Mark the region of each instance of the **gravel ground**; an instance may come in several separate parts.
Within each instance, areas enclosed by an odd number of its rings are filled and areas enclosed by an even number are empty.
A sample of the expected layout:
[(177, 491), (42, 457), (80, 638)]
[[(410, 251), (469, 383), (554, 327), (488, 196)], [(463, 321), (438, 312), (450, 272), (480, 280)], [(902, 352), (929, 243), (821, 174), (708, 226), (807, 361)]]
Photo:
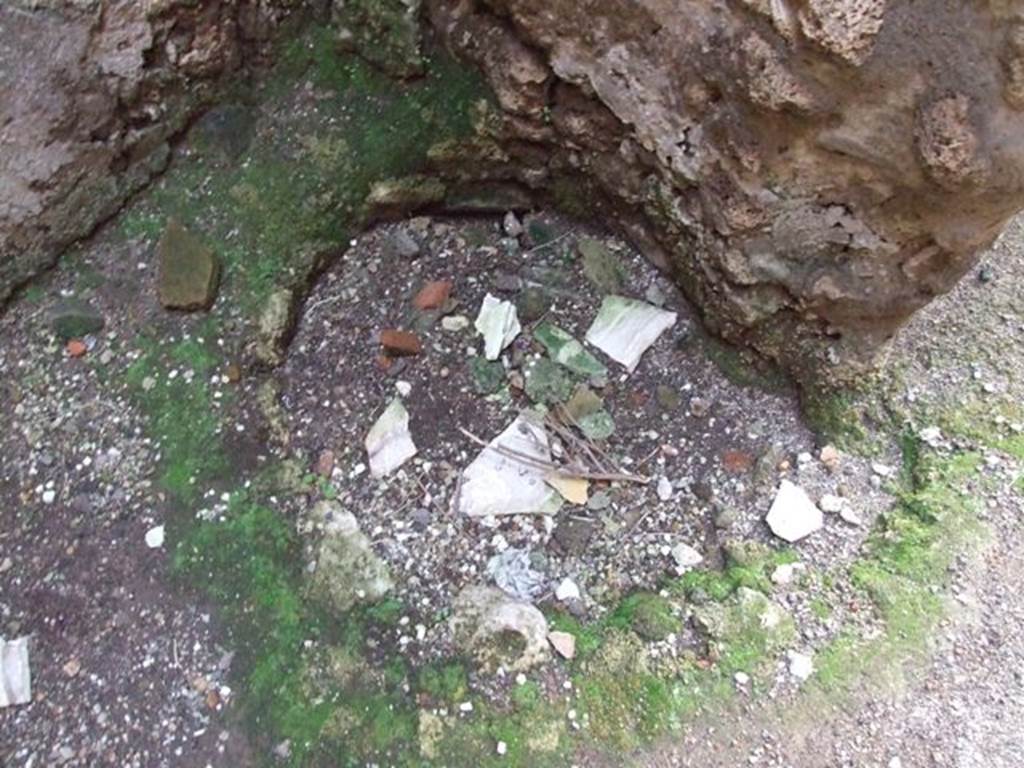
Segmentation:
[[(603, 603), (637, 588), (654, 588), (677, 569), (670, 550), (680, 542), (695, 547), (710, 564), (721, 564), (728, 543), (772, 540), (763, 520), (780, 476), (796, 481), (816, 501), (826, 494), (842, 494), (864, 522), (855, 526), (829, 514), (824, 530), (793, 547), (810, 571), (838, 570), (855, 557), (875, 515), (892, 502), (865, 460), (846, 455), (833, 473), (817, 459), (821, 446), (800, 422), (793, 392), (771, 393), (733, 383), (706, 357), (692, 312), (640, 255), (615, 240), (607, 241), (627, 273), (621, 292), (640, 299), (654, 287), (669, 297), (664, 307), (680, 314), (676, 326), (662, 335), (629, 376), (612, 362), (608, 384), (598, 389), (617, 429), (604, 447), (621, 468), (651, 476), (649, 485), (595, 483), (591, 491), (607, 496), (607, 507), (566, 505), (554, 519), (517, 516), (479, 521), (465, 519), (452, 508), (459, 472), (481, 451), (459, 429), (468, 429), (487, 441), (504, 429), (531, 400), (514, 383), (543, 350), (524, 333), (504, 356), (511, 395), (486, 398), (474, 392), (468, 364), (480, 355), (480, 339), (472, 327), (453, 332), (411, 310), (411, 298), (429, 280), (454, 279), (452, 315), (474, 319), (486, 293), (520, 301), (533, 280), (562, 285), (543, 317), (582, 339), (600, 304), (600, 295), (583, 276), (573, 243), (589, 234), (552, 219), (551, 230), (565, 233), (561, 241), (530, 253), (502, 233), (500, 222), (421, 222), (411, 229), (422, 244), (420, 255), (393, 270), (388, 264), (389, 245), (406, 225), (385, 226), (366, 236), (317, 285), (279, 378), (283, 404), (292, 426), (292, 450), (312, 460), (326, 454), (333, 460), (332, 482), (345, 509), (353, 509), (398, 578), (397, 596), (424, 614), (446, 611), (461, 588), (486, 579), (487, 560), (511, 547), (530, 550), (551, 585), (569, 576), (583, 589), (584, 599), (572, 609), (593, 618)], [(385, 405), (404, 387), (418, 457), (396, 474), (375, 482), (366, 473), (364, 437)], [(425, 352), (382, 372), (376, 360), (374, 334), (388, 327), (418, 328)], [(794, 590), (785, 596), (809, 643), (826, 641), (848, 616), (815, 619), (810, 609), (816, 590)], [(405, 652), (419, 659), (450, 654), (445, 625), (419, 615), (429, 630), (420, 639), (404, 638)], [(670, 499), (659, 499), (654, 480), (664, 477), (673, 485)], [(680, 650), (696, 641), (684, 632), (676, 639)]]
[[(1009, 488), (1022, 474), (1021, 462), (996, 454), (984, 471), (997, 479), (994, 490), (977, 490), (984, 520), (991, 534), (980, 556), (957, 560), (952, 578), (953, 608), (925, 662), (912, 665), (903, 679), (889, 689), (867, 688), (839, 706), (811, 711), (763, 706), (741, 712), (725, 726), (720, 722), (695, 729), (679, 744), (670, 744), (639, 761), (642, 765), (699, 767), (749, 764), (806, 768), (849, 766), (872, 768), (1015, 768), (1024, 764), (1024, 594), (1019, 586), (1024, 569), (1024, 507), (1020, 493)], [(908, 406), (975, 406), (979, 420), (999, 418), (1001, 401), (1021, 402), (1024, 394), (1024, 308), (1019, 288), (1024, 275), (1024, 221), (1015, 221), (970, 277), (915, 318), (895, 343), (890, 359), (905, 366), (903, 401)]]
[[(166, 551), (145, 546), (146, 531), (163, 522), (165, 501), (151, 479), (160, 452), (144, 434), (142, 417), (113, 383), (113, 375), (131, 362), (122, 343), (156, 314), (151, 300), (140, 298), (137, 288), (151, 282), (154, 272), (141, 249), (102, 236), (45, 279), (45, 298), (29, 295), (0, 318), (0, 379), (3, 395), (0, 459), (0, 635), (10, 638), (30, 634), (34, 700), (30, 705), (0, 710), (0, 764), (7, 766), (159, 766), (245, 763), (245, 740), (231, 737), (221, 718), (232, 697), (225, 678), (231, 660), (209, 612), (169, 585)], [(96, 287), (89, 294), (108, 322), (86, 357), (72, 359), (54, 339), (49, 324), (49, 306), (61, 296), (80, 290), (84, 274)]]
[[(478, 579), (488, 557), (509, 546), (528, 546), (544, 554), (543, 567), (552, 582), (569, 575), (585, 588), (584, 613), (600, 611), (594, 599), (654, 583), (673, 567), (666, 550), (679, 541), (694, 545), (712, 563), (729, 537), (769, 540), (762, 521), (778, 473), (798, 481), (816, 500), (826, 493), (843, 492), (866, 521), (859, 528), (829, 516), (825, 529), (795, 547), (802, 561), (820, 570), (853, 559), (874, 516), (890, 502), (866, 461), (844, 455), (838, 475), (828, 472), (816, 458), (821, 448), (799, 422), (792, 392), (767, 393), (731, 383), (706, 357), (691, 311), (665, 288), (668, 305), (681, 315), (628, 380), (613, 376), (602, 393), (618, 428), (609, 448), (622, 464), (667, 477), (674, 484), (671, 502), (659, 502), (652, 488), (608, 488), (613, 504), (605, 510), (579, 510), (596, 530), (579, 553), (555, 545), (555, 525), (515, 519), (492, 527), (456, 519), (449, 506), (456, 471), (477, 453), (457, 426), (489, 438), (509, 422), (525, 398), (487, 400), (471, 391), (467, 367), (473, 334), (422, 326), (427, 351), (395, 371), (377, 367), (373, 334), (381, 328), (411, 322), (408, 301), (425, 279), (455, 278), (456, 313), (472, 317), (499, 272), (524, 277), (537, 262), (567, 270), (539, 251), (526, 260), (493, 221), (418, 223), (423, 255), (397, 270), (384, 259), (395, 227), (369, 233), (315, 287), (285, 367), (275, 374), (293, 451), (314, 467), (327, 450), (334, 454), (332, 481), (399, 577), (401, 594), (426, 615), (442, 610), (460, 586)], [(111, 381), (132, 359), (125, 346), (139, 328), (156, 327), (170, 339), (193, 330), (194, 319), (163, 315), (154, 306), (149, 249), (105, 233), (44, 280), (42, 294), (24, 298), (0, 319), (0, 379), (3, 383), (3, 426), (0, 437), (0, 635), (31, 634), (35, 697), (30, 705), (0, 711), (0, 765), (242, 766), (255, 763), (231, 724), (230, 655), (212, 617), (169, 583), (165, 552), (145, 546), (145, 533), (164, 520), (167, 504), (152, 479), (159, 451), (144, 435), (141, 416)], [(683, 739), (638, 759), (645, 765), (932, 766), (1016, 766), (1024, 763), (1024, 602), (1017, 587), (1023, 560), (1019, 496), (1006, 489), (1017, 467), (1005, 459), (984, 470), (1005, 480), (986, 500), (992, 540), (980, 561), (960, 562), (954, 581), (959, 610), (937, 639), (936, 655), (895, 692), (869, 690), (832, 712), (758, 704), (712, 726), (696, 726)], [(1006, 341), (1022, 329), (1015, 287), (1024, 273), (1024, 230), (1017, 224), (989, 256), (982, 280), (970, 279), (915, 320), (893, 351), (914, 387), (902, 395), (908, 404), (990, 401), (1019, 394), (1022, 351)], [(400, 381), (411, 384), (410, 412), (420, 456), (395, 478), (375, 484), (358, 471), (363, 436)], [(93, 275), (85, 291), (104, 313), (108, 324), (84, 359), (69, 358), (48, 332), (47, 312), (59, 295), (83, 291), (83, 274)], [(551, 309), (551, 320), (582, 338), (600, 300), (576, 273)], [(816, 620), (808, 608), (814, 589), (783, 595), (809, 648), (825, 642), (848, 615)], [(653, 270), (620, 243), (607, 241), (626, 266), (626, 294), (643, 297), (658, 280)], [(431, 625), (409, 653), (424, 657), (439, 653), (447, 639)], [(665, 410), (657, 395), (659, 385), (679, 394), (679, 405)], [(773, 695), (785, 700), (793, 685), (781, 670)], [(767, 485), (755, 477), (760, 456), (771, 457)], [(523, 346), (509, 362), (514, 369), (537, 351)], [(730, 527), (713, 525), (722, 509), (734, 513)], [(246, 425), (245, 395), (230, 417)]]

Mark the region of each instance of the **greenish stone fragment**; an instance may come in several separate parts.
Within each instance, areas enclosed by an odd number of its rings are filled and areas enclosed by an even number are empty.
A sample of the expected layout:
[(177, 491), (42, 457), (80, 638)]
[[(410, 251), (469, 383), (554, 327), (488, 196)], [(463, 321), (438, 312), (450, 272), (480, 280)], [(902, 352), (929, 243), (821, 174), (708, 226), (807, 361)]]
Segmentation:
[(500, 361), (489, 361), (481, 357), (473, 357), (468, 365), (473, 383), (473, 388), (476, 393), (483, 395), (495, 394), (505, 383), (506, 376), (504, 367)]
[(611, 416), (604, 410), (589, 415), (577, 420), (577, 425), (587, 438), (594, 440), (604, 440), (614, 434), (615, 426)]
[(741, 587), (725, 602), (709, 602), (698, 607), (694, 612), (694, 618), (698, 626), (714, 641), (720, 645), (724, 653), (743, 651), (744, 656), (762, 658), (788, 644), (795, 637), (795, 625), (789, 613), (762, 593), (747, 587)]
[(517, 313), (523, 323), (531, 323), (541, 318), (550, 308), (552, 301), (550, 295), (544, 290), (537, 286), (527, 286), (521, 293), (516, 301)]
[(615, 428), (613, 420), (604, 408), (604, 402), (589, 387), (579, 386), (570, 400), (565, 404), (564, 409), (567, 416), (583, 433), (586, 437), (592, 440), (605, 440), (614, 433)]
[(160, 303), (166, 308), (190, 311), (209, 308), (215, 300), (219, 278), (219, 265), (213, 252), (175, 220), (170, 219), (158, 246), (160, 268), (158, 282), (158, 292)]
[(625, 269), (604, 243), (596, 239), (586, 238), (579, 241), (578, 249), (583, 261), (583, 271), (588, 280), (597, 288), (604, 293), (616, 293), (621, 292), (625, 276)]
[(87, 335), (97, 333), (103, 329), (105, 321), (101, 314), (86, 302), (80, 299), (70, 298), (58, 302), (51, 311), (51, 325), (58, 338), (63, 342), (75, 338), (81, 338)]
[(283, 360), (285, 350), (296, 320), (296, 305), (294, 293), (286, 288), (272, 292), (267, 299), (259, 315), (255, 349), (258, 359), (263, 363), (270, 366), (279, 365)]
[(393, 583), (386, 563), (375, 554), (371, 541), (360, 529), (354, 515), (344, 510), (336, 501), (322, 501), (315, 506), (310, 515), (313, 522), (324, 531), (317, 552), (317, 565), (311, 576), (311, 590), (314, 595), (339, 614), (349, 610), (358, 603), (372, 603), (382, 598), (392, 589)]
[(606, 377), (608, 372), (606, 367), (595, 357), (583, 347), (581, 343), (570, 334), (562, 329), (548, 322), (543, 322), (534, 331), (534, 336), (544, 347), (552, 359), (579, 375), (589, 377), (593, 376)]
[(679, 408), (681, 404), (681, 395), (674, 389), (665, 385), (659, 385), (656, 389), (656, 398), (659, 405), (664, 411), (673, 411)]
[(565, 410), (571, 420), (577, 422), (581, 419), (599, 412), (603, 410), (604, 406), (603, 400), (587, 386), (582, 385), (577, 387), (571, 398), (565, 405)]
[(535, 402), (540, 403), (554, 404), (563, 402), (570, 396), (572, 389), (572, 383), (563, 369), (552, 361), (546, 358), (539, 358), (525, 368), (525, 390), (528, 397)]

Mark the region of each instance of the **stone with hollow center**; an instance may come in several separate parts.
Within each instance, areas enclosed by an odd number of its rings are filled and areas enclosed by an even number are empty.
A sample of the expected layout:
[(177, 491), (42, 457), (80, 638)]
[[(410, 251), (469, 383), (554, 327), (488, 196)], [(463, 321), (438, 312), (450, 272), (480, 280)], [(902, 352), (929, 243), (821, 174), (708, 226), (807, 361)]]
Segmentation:
[(767, 524), (775, 535), (791, 543), (798, 541), (822, 528), (824, 524), (822, 512), (811, 500), (803, 489), (784, 478), (781, 483), (766, 519)]
[(548, 628), (544, 615), (533, 605), (513, 599), (495, 587), (477, 585), (465, 588), (455, 599), (449, 623), (456, 646), (469, 653), (485, 668), (492, 670), (500, 666), (512, 671), (524, 671), (549, 659)]

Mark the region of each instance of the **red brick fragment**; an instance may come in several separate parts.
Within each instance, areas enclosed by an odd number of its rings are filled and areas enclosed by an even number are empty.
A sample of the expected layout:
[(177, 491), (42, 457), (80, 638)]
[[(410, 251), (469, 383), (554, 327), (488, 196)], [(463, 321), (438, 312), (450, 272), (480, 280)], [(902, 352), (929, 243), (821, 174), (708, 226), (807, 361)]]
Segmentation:
[(422, 352), (422, 344), (418, 336), (414, 333), (393, 329), (386, 329), (380, 332), (380, 342), (386, 353), (392, 357), (417, 355)]
[(422, 310), (427, 310), (436, 309), (442, 307), (449, 297), (452, 289), (452, 281), (430, 281), (423, 286), (413, 299), (413, 303), (416, 308)]
[(76, 339), (72, 339), (67, 342), (66, 348), (67, 354), (71, 357), (76, 358), (81, 357), (87, 353), (87, 346), (83, 341)]
[(753, 465), (754, 459), (752, 455), (743, 451), (737, 450), (727, 450), (722, 453), (721, 457), (722, 465), (727, 471), (738, 474), (748, 472)]

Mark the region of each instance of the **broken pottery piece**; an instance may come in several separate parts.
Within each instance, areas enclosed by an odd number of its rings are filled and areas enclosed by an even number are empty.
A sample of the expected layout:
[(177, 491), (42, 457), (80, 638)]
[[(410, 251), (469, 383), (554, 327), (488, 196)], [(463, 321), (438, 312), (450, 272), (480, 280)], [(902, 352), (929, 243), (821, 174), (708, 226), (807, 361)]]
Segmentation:
[(0, 637), (0, 708), (11, 706), (27, 704), (31, 701), (31, 676), (29, 661), (28, 636), (7, 641)]
[(406, 461), (417, 453), (408, 428), (409, 416), (400, 398), (396, 397), (383, 412), (366, 437), (365, 446), (368, 454), (371, 473), (376, 477), (384, 477), (398, 468)]
[(613, 295), (604, 297), (599, 313), (587, 333), (585, 340), (624, 366), (632, 373), (637, 366), (643, 353), (654, 343), (661, 333), (674, 325), (677, 319), (676, 313), (665, 311), (644, 302)]
[(581, 343), (566, 331), (548, 322), (543, 322), (534, 329), (534, 337), (543, 346), (554, 361), (562, 365), (571, 371), (585, 377), (606, 377), (608, 372), (606, 367), (593, 355), (585, 349)]
[(489, 293), (485, 297), (475, 323), (476, 330), (484, 337), (485, 350), (485, 357), (489, 360), (496, 360), (503, 349), (509, 345), (522, 330), (517, 315), (516, 307), (512, 302), (501, 301)]
[(379, 336), (380, 343), (386, 354), (393, 357), (414, 356), (422, 353), (422, 343), (420, 339), (415, 333), (394, 329), (383, 329)]
[(542, 428), (533, 423), (526, 414), (521, 414), (499, 435), (490, 443), (464, 471), (458, 498), (458, 507), (461, 513), (473, 517), (478, 517), (520, 514), (554, 514), (561, 507), (561, 496), (543, 480), (549, 469), (519, 460), (496, 450), (498, 446), (541, 462), (550, 462), (551, 458), (548, 436)]
[(804, 490), (788, 480), (783, 479), (766, 519), (767, 524), (775, 535), (791, 543), (798, 541), (822, 528), (824, 524), (822, 512), (810, 499)]
[(448, 301), (452, 288), (452, 282), (447, 280), (434, 280), (424, 284), (413, 299), (413, 303), (416, 308), (422, 310), (426, 310), (437, 309), (441, 307)]

